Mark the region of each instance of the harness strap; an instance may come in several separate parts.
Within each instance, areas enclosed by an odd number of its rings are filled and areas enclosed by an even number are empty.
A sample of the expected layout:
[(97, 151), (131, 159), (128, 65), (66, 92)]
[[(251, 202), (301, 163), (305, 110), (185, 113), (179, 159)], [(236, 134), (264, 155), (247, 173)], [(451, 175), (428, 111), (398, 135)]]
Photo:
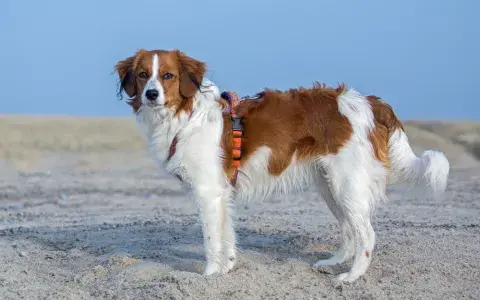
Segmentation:
[(169, 148), (169, 154), (167, 160), (170, 160), (173, 155), (174, 155), (176, 151), (176, 147), (178, 140), (177, 135), (175, 135)]
[[(241, 117), (236, 114), (235, 109), (240, 103), (246, 99), (252, 99), (252, 100), (260, 98), (263, 94), (259, 93), (253, 97), (249, 97), (239, 98), (235, 92), (229, 91), (225, 91), (220, 96), (228, 102), (228, 106), (224, 108), (223, 115), (231, 115), (232, 121), (232, 134), (233, 138), (232, 157), (232, 161), (231, 165), (233, 169), (233, 173), (231, 179), (231, 184), (235, 186), (237, 179), (239, 169), (242, 156), (242, 141), (243, 137), (244, 129)], [(172, 141), (169, 150), (169, 154), (167, 160), (170, 160), (175, 153), (178, 140), (177, 134)], [(189, 120), (192, 114), (191, 112)]]
[(226, 115), (231, 115), (232, 121), (233, 149), (232, 147), (232, 160), (233, 174), (231, 180), (231, 185), (235, 186), (237, 179), (239, 169), (242, 156), (242, 141), (244, 129), (241, 117), (236, 114), (235, 109), (244, 99), (240, 99), (236, 93), (231, 91), (226, 91), (221, 94), (221, 97), (227, 101), (229, 105), (224, 109), (223, 114)]
[[(168, 162), (175, 153), (176, 151), (176, 146), (178, 142), (178, 134), (176, 134), (173, 139), (171, 144), (170, 145), (169, 150), (169, 154), (167, 158), (167, 160)], [(188, 117), (188, 119), (189, 121), (193, 113), (193, 111), (191, 111)]]

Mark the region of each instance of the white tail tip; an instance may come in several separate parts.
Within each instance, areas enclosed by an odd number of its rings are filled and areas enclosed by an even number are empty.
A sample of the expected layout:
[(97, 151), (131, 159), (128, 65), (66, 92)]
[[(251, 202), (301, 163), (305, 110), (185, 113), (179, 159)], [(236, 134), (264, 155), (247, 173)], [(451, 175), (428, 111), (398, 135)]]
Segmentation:
[(389, 155), (392, 167), (394, 181), (401, 182), (405, 182), (411, 184), (417, 195), (419, 193), (423, 196), (432, 197), (437, 199), (441, 197), (445, 191), (447, 186), (450, 169), (450, 165), (444, 154), (438, 151), (430, 150), (425, 151), (419, 158), (414, 154), (409, 144), (407, 136), (403, 130), (399, 129), (389, 138)]
[(448, 181), (448, 177), (450, 168), (450, 164), (444, 154), (440, 152), (432, 150), (427, 150), (422, 154), (421, 159), (422, 164), (424, 172), (423, 177), (423, 181), (429, 195), (435, 198), (442, 196), (446, 189)]

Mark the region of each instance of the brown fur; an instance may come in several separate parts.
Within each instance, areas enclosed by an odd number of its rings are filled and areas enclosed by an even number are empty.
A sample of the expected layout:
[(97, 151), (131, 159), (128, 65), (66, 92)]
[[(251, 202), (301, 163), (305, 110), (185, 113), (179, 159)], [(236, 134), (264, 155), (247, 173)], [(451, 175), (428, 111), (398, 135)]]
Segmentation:
[(372, 144), (375, 157), (378, 161), (382, 162), (385, 167), (389, 169), (390, 165), (388, 154), (388, 138), (389, 136), (387, 128), (375, 120), (375, 127), (373, 131), (369, 136), (369, 139)]
[(372, 113), (373, 111), (375, 121), (382, 125), (387, 129), (389, 136), (397, 129), (403, 130), (403, 126), (394, 113), (392, 108), (387, 102), (382, 101), (379, 97), (372, 95), (366, 97), (370, 101), (372, 108)]
[[(152, 74), (152, 59), (154, 54), (158, 55), (159, 68), (158, 69), (159, 79), (165, 91), (165, 106), (169, 108), (177, 114), (182, 111), (191, 112), (193, 105), (193, 97), (205, 73), (205, 64), (192, 58), (177, 50), (170, 51), (160, 50), (146, 51), (148, 50), (139, 50), (135, 55), (119, 62), (115, 67), (119, 75), (121, 82), (121, 87), (131, 99), (127, 102), (132, 106), (134, 112), (137, 112), (141, 105), (141, 94), (148, 80), (137, 76), (142, 72), (146, 72), (149, 78)], [(174, 78), (168, 79), (162, 79), (160, 76), (168, 72), (172, 74)]]
[[(232, 121), (230, 115), (224, 115), (223, 119), (224, 123), (223, 126), (223, 130), (221, 142), (221, 146), (223, 150), (223, 158), (222, 156), (224, 170), (229, 178), (232, 178), (234, 170), (235, 169), (231, 166), (233, 158), (233, 142)], [(244, 161), (243, 156), (241, 161)]]
[(369, 137), (374, 150), (375, 158), (379, 161), (383, 163), (385, 167), (390, 168), (390, 164), (388, 154), (388, 140), (392, 133), (397, 129), (403, 130), (403, 126), (402, 124), (395, 115), (392, 108), (389, 104), (384, 102), (378, 97), (372, 95), (366, 97), (370, 102), (375, 121), (375, 127), (373, 133), (371, 133)]
[[(252, 153), (262, 145), (268, 146), (272, 151), (272, 156), (269, 163), (269, 172), (273, 175), (280, 175), (290, 163), (295, 152), (299, 161), (328, 154), (336, 154), (348, 141), (352, 133), (352, 128), (346, 117), (339, 113), (338, 108), (337, 97), (345, 90), (345, 86), (341, 85), (335, 89), (317, 83), (313, 88), (292, 89), (285, 92), (266, 90), (264, 98), (253, 102), (242, 102), (237, 108), (236, 113), (243, 117), (245, 131), (243, 143), (242, 164), (246, 161)], [(397, 119), (390, 105), (382, 101), (377, 96), (368, 96), (374, 117), (375, 127), (369, 137), (377, 160), (383, 163), (385, 167), (390, 168), (388, 153), (388, 139), (396, 129), (403, 129), (402, 123)], [(222, 144), (225, 153), (224, 162), (224, 169), (230, 177), (234, 169), (230, 167), (232, 147), (231, 118), (225, 116)]]
[[(280, 175), (289, 165), (295, 152), (298, 161), (307, 160), (321, 155), (336, 154), (348, 141), (352, 134), (352, 128), (347, 118), (338, 111), (337, 97), (342, 93), (345, 87), (341, 86), (336, 89), (330, 88), (318, 84), (310, 89), (292, 89), (284, 92), (267, 89), (263, 98), (255, 102), (242, 102), (237, 108), (237, 113), (243, 116), (245, 133), (244, 131), (242, 164), (261, 146), (268, 146), (272, 152), (269, 163), (268, 170), (272, 175)], [(231, 118), (224, 118), (224, 132), (223, 145), (227, 158), (224, 164), (226, 171), (230, 174), (229, 162), (231, 158)]]
[[(245, 101), (238, 106), (236, 112), (243, 117), (245, 131), (242, 146), (242, 164), (261, 146), (268, 146), (272, 152), (267, 170), (273, 175), (280, 175), (290, 164), (295, 153), (298, 161), (307, 160), (313, 157), (335, 154), (349, 141), (353, 131), (348, 119), (338, 111), (337, 97), (345, 90), (344, 84), (335, 89), (317, 83), (311, 88), (302, 88), (283, 91), (266, 89), (263, 98), (256, 101)], [(129, 103), (136, 113), (140, 107), (142, 91), (148, 79), (139, 78), (138, 74), (145, 71), (149, 77), (152, 73), (152, 56), (157, 53), (159, 60), (159, 75), (169, 72), (174, 75), (172, 79), (166, 80), (159, 78), (165, 91), (165, 105), (177, 114), (182, 111), (191, 112), (193, 108), (193, 98), (205, 73), (205, 64), (192, 58), (177, 50), (171, 51), (157, 50), (151, 51), (139, 50), (135, 55), (117, 63), (116, 68), (122, 82), (121, 87), (131, 99)], [(369, 137), (373, 147), (375, 157), (388, 168), (390, 167), (388, 155), (388, 138), (398, 128), (403, 130), (403, 126), (394, 114), (391, 106), (375, 96), (368, 96), (375, 119), (375, 128)], [(231, 165), (232, 157), (232, 133), (230, 116), (224, 116), (224, 126), (222, 138), (222, 147), (224, 151), (223, 163), (225, 172), (231, 177), (233, 170)], [(221, 99), (222, 106), (227, 105)]]

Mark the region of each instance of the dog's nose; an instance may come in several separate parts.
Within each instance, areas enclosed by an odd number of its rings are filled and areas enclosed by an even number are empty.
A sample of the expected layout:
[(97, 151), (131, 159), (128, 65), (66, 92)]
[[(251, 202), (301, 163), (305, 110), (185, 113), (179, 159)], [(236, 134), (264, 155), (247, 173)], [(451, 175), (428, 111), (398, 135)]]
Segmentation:
[(147, 99), (152, 101), (157, 99), (159, 95), (159, 92), (155, 89), (151, 89), (146, 91), (146, 95)]

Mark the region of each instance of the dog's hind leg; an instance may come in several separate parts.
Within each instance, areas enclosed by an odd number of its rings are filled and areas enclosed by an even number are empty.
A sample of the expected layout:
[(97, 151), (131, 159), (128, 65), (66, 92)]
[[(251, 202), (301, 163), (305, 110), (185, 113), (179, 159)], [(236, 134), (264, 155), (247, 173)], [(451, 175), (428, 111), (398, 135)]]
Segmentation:
[(374, 204), (380, 194), (378, 192), (382, 193), (383, 182), (373, 182), (372, 177), (359, 170), (352, 169), (349, 173), (336, 178), (337, 184), (330, 185), (332, 194), (336, 204), (335, 208), (341, 211), (338, 215), (341, 216), (340, 227), (345, 226), (351, 232), (343, 233), (345, 237), (354, 239), (350, 241), (349, 247), (353, 248), (354, 261), (350, 271), (339, 275), (337, 279), (344, 281), (353, 282), (366, 273), (372, 259), (372, 254), (375, 242), (375, 233), (372, 227), (370, 218), (372, 213)]
[(348, 142), (336, 153), (331, 153), (319, 158), (319, 165), (324, 172), (324, 176), (332, 194), (335, 204), (329, 206), (340, 212), (335, 212), (340, 222), (340, 226), (348, 229), (342, 231), (345, 240), (353, 236), (354, 246), (354, 261), (351, 270), (338, 276), (338, 280), (351, 282), (356, 280), (366, 272), (370, 264), (375, 241), (375, 236), (370, 219), (377, 202), (385, 197), (385, 189), (388, 170), (382, 163), (376, 159), (373, 147), (370, 138), (375, 128), (374, 117), (370, 103), (367, 99), (354, 90), (347, 90), (337, 98), (339, 112), (348, 119), (352, 129), (352, 133)]
[(312, 267), (317, 268), (324, 266), (331, 266), (342, 263), (347, 260), (353, 257), (355, 248), (354, 242), (355, 242), (352, 230), (343, 212), (343, 209), (337, 205), (337, 204), (331, 193), (330, 188), (326, 183), (324, 178), (320, 178), (318, 184), (318, 190), (320, 194), (326, 203), (332, 213), (336, 218), (338, 220), (341, 232), (341, 244), (339, 248), (335, 254), (331, 257), (327, 259), (322, 259), (316, 262)]
[(354, 262), (350, 271), (338, 275), (337, 279), (343, 281), (352, 282), (356, 280), (361, 276), (365, 274), (371, 262), (372, 258), (372, 252), (374, 247), (375, 241), (375, 233), (368, 218), (363, 218), (358, 215), (353, 214), (348, 216), (349, 222), (354, 229), (354, 234), (356, 246), (356, 249)]
[(386, 177), (387, 171), (381, 163), (368, 156), (361, 157), (361, 151), (353, 151), (352, 153), (359, 153), (357, 161), (349, 157), (350, 148), (338, 155), (323, 159), (322, 166), (326, 183), (329, 188), (330, 194), (326, 192), (323, 193), (326, 202), (338, 220), (341, 228), (343, 242), (338, 253), (326, 261), (318, 261), (316, 266), (330, 265), (342, 262), (354, 255), (353, 266), (349, 272), (341, 274), (336, 278), (342, 281), (352, 282), (356, 280), (366, 272), (370, 264), (375, 241), (375, 233), (371, 224), (371, 216), (378, 201), (385, 197)]

